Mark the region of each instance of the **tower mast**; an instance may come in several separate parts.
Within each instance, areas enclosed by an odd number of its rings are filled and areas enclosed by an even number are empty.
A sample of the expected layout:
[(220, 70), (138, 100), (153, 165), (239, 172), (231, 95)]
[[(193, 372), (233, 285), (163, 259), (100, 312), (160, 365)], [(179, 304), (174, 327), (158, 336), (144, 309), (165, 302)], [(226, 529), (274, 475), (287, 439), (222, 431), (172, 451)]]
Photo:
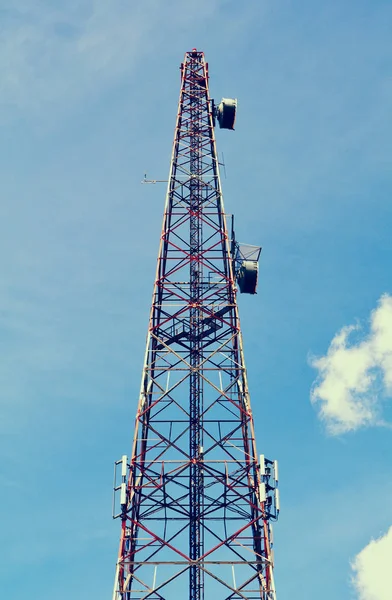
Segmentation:
[(147, 339), (145, 359), (131, 455), (116, 462), (114, 516), (121, 519), (121, 538), (112, 600), (173, 600), (178, 597), (193, 600), (275, 600), (273, 569), (271, 520), (277, 519), (279, 508), (277, 463), (257, 454), (237, 303), (237, 281), (240, 292), (256, 292), (259, 248), (240, 246), (228, 232), (220, 180), (214, 128), (216, 119), (222, 129), (234, 129), (237, 101), (224, 98), (217, 108), (209, 93), (208, 67), (203, 53), (194, 49), (186, 54), (181, 69), (181, 87)]

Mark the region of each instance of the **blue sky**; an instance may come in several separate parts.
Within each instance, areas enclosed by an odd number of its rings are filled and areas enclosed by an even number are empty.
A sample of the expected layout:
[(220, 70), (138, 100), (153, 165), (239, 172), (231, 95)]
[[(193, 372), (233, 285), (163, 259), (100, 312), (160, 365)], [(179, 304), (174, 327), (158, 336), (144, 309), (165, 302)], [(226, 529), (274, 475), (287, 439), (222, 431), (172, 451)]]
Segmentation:
[[(212, 95), (238, 97), (239, 109), (235, 133), (217, 131), (218, 149), (224, 153), (227, 175), (222, 181), (227, 211), (236, 213), (236, 231), (241, 241), (262, 245), (259, 295), (239, 298), (259, 452), (280, 460), (281, 518), (275, 529), (276, 582), (279, 599), (389, 600), (392, 593), (380, 556), (392, 558), (392, 470), (390, 390), (392, 329), (388, 300), (391, 293), (392, 163), (392, 5), (388, 0), (264, 1), (201, 0), (197, 3), (111, 0), (69, 0), (66, 4), (47, 0), (3, 0), (1, 7), (0, 58), (0, 349), (0, 488), (0, 590), (10, 600), (32, 598), (65, 600), (105, 599), (111, 596), (120, 524), (111, 521), (112, 463), (130, 448), (164, 199), (164, 187), (139, 185), (144, 174), (163, 179), (167, 177), (180, 80), (178, 68), (186, 49), (204, 49), (210, 67)], [(377, 415), (347, 426), (342, 410), (348, 400), (356, 411), (364, 401)], [(337, 345), (335, 336), (351, 324), (358, 328)], [(331, 405), (341, 428), (330, 427)]]

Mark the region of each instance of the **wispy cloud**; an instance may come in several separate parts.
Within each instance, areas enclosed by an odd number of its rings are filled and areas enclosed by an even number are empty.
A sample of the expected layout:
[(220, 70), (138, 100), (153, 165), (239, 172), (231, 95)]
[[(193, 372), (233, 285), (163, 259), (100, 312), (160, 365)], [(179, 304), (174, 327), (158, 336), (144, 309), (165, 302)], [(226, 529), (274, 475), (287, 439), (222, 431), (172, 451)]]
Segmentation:
[(334, 337), (325, 356), (311, 358), (310, 363), (319, 373), (311, 392), (311, 402), (317, 406), (320, 418), (324, 421), (329, 433), (333, 435), (355, 430), (365, 426), (382, 424), (382, 400), (392, 394), (392, 296), (385, 294), (380, 298), (377, 308), (371, 313), (369, 333), (364, 335), (360, 324), (343, 327)]
[(391, 596), (391, 585), (390, 566), (392, 558), (392, 526), (386, 534), (379, 538), (371, 541), (355, 558), (351, 565), (353, 572), (353, 584), (357, 592), (359, 600), (390, 600)]
[(193, 14), (193, 6), (180, 6), (177, 0), (169, 4), (154, 0), (146, 0), (142, 3), (128, 2), (120, 0), (114, 4), (108, 0), (69, 0), (66, 4), (22, 0), (17, 3), (7, 1), (0, 11), (2, 26), (0, 34), (0, 95), (3, 114), (27, 109), (41, 114), (54, 104), (66, 105), (93, 91), (97, 92), (104, 86), (133, 71), (134, 67), (147, 55), (157, 51), (174, 32), (177, 27), (179, 39), (187, 26), (209, 18), (219, 7), (219, 2), (202, 0), (202, 8)]
[[(14, 2), (2, 10), (2, 20), (0, 74), (2, 103), (9, 109), (23, 109), (38, 110), (43, 106), (55, 102), (62, 97), (68, 100), (85, 93), (93, 85), (99, 86), (111, 73), (112, 77), (125, 68), (133, 65), (134, 56), (140, 39), (146, 32), (148, 21), (139, 22), (138, 15), (127, 9), (122, 20), (118, 11), (110, 11), (109, 2), (83, 1), (77, 4), (71, 0), (65, 7), (43, 7), (41, 3), (34, 2), (20, 2), (16, 8)], [(134, 19), (134, 27), (129, 27)]]

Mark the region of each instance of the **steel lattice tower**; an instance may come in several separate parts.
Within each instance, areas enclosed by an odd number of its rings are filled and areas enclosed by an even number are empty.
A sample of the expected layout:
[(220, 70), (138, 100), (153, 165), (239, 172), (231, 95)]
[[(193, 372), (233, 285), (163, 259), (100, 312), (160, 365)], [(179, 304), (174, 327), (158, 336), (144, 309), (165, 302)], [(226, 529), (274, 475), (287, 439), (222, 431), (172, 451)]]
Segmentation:
[(181, 87), (145, 356), (131, 457), (124, 456), (116, 465), (114, 516), (121, 518), (122, 526), (113, 600), (174, 600), (178, 599), (201, 600), (275, 600), (271, 520), (278, 518), (277, 463), (257, 455), (237, 303), (237, 281), (254, 283), (258, 260), (249, 261), (228, 231), (224, 209), (214, 131), (216, 117), (221, 127), (233, 129), (237, 101), (224, 99), (217, 109), (209, 94), (208, 66), (202, 52), (194, 50), (186, 54), (181, 69)]

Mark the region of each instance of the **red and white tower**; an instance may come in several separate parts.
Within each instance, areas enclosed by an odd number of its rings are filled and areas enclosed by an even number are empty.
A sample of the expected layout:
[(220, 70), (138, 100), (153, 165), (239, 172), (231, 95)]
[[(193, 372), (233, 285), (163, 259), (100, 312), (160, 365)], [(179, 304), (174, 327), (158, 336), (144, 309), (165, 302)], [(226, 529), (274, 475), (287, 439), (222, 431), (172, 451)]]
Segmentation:
[(186, 53), (181, 69), (181, 87), (145, 355), (131, 454), (116, 462), (115, 499), (115, 516), (121, 520), (121, 538), (112, 600), (213, 600), (275, 600), (271, 521), (277, 519), (279, 508), (277, 463), (257, 453), (237, 302), (237, 286), (242, 293), (256, 293), (259, 248), (239, 245), (228, 231), (221, 187), (214, 129), (216, 120), (222, 129), (234, 129), (237, 101), (224, 98), (217, 108), (209, 93), (208, 67), (203, 54), (195, 49)]

